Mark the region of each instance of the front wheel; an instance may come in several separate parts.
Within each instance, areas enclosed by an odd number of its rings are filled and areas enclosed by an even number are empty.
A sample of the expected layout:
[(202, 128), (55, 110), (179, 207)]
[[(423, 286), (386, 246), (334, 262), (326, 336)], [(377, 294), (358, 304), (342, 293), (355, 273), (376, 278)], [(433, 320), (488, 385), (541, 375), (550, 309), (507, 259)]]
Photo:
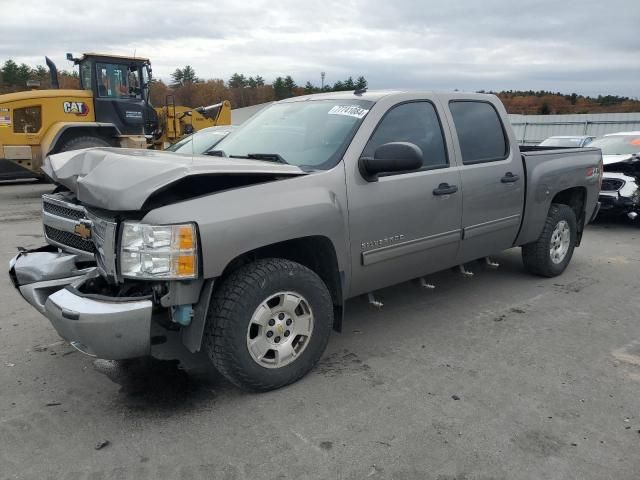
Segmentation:
[(566, 268), (572, 257), (577, 237), (577, 224), (575, 212), (571, 207), (563, 204), (552, 204), (549, 211), (543, 230), (537, 241), (522, 246), (522, 256), (524, 265), (527, 270), (534, 274), (547, 277), (553, 277), (561, 274)]
[(209, 357), (216, 368), (229, 380), (236, 385), (247, 390), (264, 391), (275, 389), (294, 382), (310, 371), (319, 360), (327, 345), (333, 322), (333, 304), (326, 285), (314, 272), (300, 264), (284, 259), (271, 258), (257, 261), (246, 265), (233, 272), (215, 292), (209, 310), (205, 333), (205, 342)]

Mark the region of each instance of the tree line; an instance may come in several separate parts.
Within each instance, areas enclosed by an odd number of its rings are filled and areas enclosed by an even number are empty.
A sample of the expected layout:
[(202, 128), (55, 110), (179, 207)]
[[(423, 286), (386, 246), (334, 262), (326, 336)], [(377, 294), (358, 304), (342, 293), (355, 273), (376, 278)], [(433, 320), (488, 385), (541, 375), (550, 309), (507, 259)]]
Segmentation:
[(184, 105), (193, 106), (207, 95), (218, 100), (227, 99), (231, 101), (233, 107), (236, 108), (308, 94), (337, 91), (347, 91), (366, 88), (368, 83), (364, 76), (359, 76), (355, 79), (351, 76), (343, 80), (339, 80), (332, 84), (317, 86), (308, 81), (302, 87), (289, 75), (276, 77), (269, 85), (261, 75), (247, 75), (235, 72), (226, 82), (218, 79), (210, 80), (203, 80), (197, 76), (195, 70), (188, 65), (182, 68), (177, 68), (171, 75), (171, 81), (167, 84), (160, 80), (153, 82), (152, 89), (152, 98), (162, 104), (167, 95), (174, 95), (177, 101)]
[[(6, 93), (27, 90), (27, 82), (31, 80), (40, 83), (40, 88), (50, 88), (50, 74), (48, 68), (40, 64), (34, 68), (24, 63), (18, 64), (14, 61), (10, 59), (4, 62), (0, 68), (0, 93)], [(79, 88), (79, 80), (78, 73), (62, 70), (58, 72), (60, 88)]]
[[(216, 79), (203, 79), (198, 77), (192, 66), (188, 65), (175, 70), (170, 76), (170, 81), (165, 82), (161, 79), (152, 80), (150, 88), (150, 97), (153, 105), (161, 106), (168, 102), (193, 107), (218, 103), (224, 100), (230, 100), (233, 109), (282, 99), (300, 95), (337, 91), (349, 91), (368, 87), (368, 83), (364, 76), (352, 77), (318, 86), (309, 81), (302, 85), (297, 83), (291, 75), (278, 76), (270, 84), (260, 75), (248, 75), (235, 72), (228, 80)], [(610, 95), (586, 96), (575, 93), (567, 94), (542, 90), (512, 90), (496, 92), (482, 90), (478, 93), (493, 93), (500, 97), (509, 113), (528, 114), (607, 113), (632, 112), (640, 112), (640, 101), (624, 96)], [(24, 63), (18, 64), (10, 59), (4, 62), (0, 68), (0, 93), (19, 91), (28, 89), (26, 81), (33, 80), (40, 82), (40, 88), (50, 88), (50, 77), (48, 69), (42, 65), (32, 67)], [(78, 72), (61, 70), (59, 74), (60, 88), (79, 88)]]

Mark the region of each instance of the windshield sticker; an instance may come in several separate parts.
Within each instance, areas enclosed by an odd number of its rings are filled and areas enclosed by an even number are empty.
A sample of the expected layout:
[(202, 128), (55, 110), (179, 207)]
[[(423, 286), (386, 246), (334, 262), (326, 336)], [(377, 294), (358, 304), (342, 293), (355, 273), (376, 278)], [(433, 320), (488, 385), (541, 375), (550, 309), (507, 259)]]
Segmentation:
[(368, 113), (369, 109), (364, 109), (357, 105), (336, 105), (330, 110), (329, 110), (328, 114), (333, 115), (340, 115), (349, 116), (361, 119)]

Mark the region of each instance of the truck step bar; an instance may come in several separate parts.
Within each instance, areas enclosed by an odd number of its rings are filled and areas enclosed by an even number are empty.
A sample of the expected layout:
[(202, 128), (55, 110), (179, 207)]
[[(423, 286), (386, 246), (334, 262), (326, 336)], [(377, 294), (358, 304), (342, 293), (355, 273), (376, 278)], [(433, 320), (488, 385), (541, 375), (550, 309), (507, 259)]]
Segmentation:
[(427, 289), (434, 289), (436, 288), (434, 284), (428, 283), (425, 277), (421, 277), (420, 280), (420, 286)]
[(492, 261), (490, 257), (485, 257), (485, 261), (488, 267), (495, 269), (499, 268), (499, 263)]
[(460, 264), (458, 267), (461, 274), (466, 278), (470, 278), (474, 276), (474, 273), (470, 271), (466, 270), (465, 266), (464, 264)]
[(370, 305), (379, 309), (381, 309), (384, 305), (383, 303), (377, 300), (376, 299), (373, 292), (370, 292), (367, 294), (368, 302)]

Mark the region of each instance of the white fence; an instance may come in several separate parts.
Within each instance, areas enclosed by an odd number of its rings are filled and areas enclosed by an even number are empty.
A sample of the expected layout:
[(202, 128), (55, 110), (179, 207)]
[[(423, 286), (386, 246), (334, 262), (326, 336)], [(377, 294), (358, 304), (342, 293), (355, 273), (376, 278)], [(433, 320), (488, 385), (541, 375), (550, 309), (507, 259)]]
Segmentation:
[(511, 124), (519, 143), (527, 145), (534, 145), (551, 136), (562, 135), (590, 135), (598, 137), (608, 133), (623, 131), (640, 131), (640, 113), (614, 113), (610, 114), (579, 114), (557, 115), (509, 115)]

